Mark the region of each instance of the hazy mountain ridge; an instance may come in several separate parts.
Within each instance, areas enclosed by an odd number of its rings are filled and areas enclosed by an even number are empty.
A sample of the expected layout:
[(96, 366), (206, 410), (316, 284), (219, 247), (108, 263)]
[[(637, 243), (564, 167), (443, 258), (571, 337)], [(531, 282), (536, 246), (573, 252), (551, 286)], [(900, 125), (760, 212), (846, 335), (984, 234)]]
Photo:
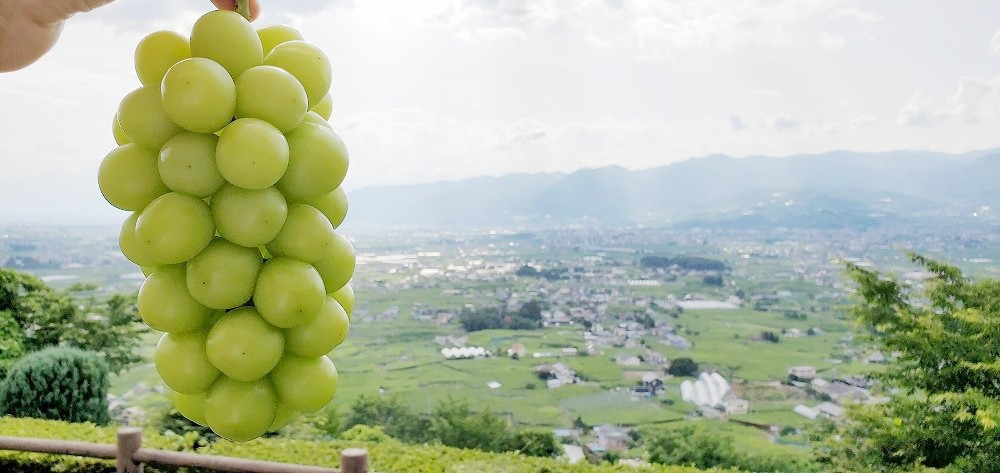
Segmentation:
[(871, 227), (906, 218), (969, 214), (983, 206), (1000, 207), (1000, 195), (996, 183), (1000, 178), (1000, 149), (951, 155), (941, 153), (900, 151), (869, 153), (837, 151), (816, 155), (735, 158), (715, 155), (633, 172), (617, 166), (580, 170), (572, 173), (522, 174), (415, 185), (368, 187), (351, 193), (350, 223), (364, 225), (488, 225), (529, 224), (539, 221), (568, 222), (675, 224), (683, 222), (730, 226), (775, 225), (814, 228)]

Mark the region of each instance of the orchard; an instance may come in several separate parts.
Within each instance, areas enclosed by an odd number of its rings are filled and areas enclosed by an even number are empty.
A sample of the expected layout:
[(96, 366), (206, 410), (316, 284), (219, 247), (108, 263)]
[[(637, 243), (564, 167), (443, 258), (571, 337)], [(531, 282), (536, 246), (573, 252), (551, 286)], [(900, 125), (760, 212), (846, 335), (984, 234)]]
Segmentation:
[(171, 31), (154, 32), (139, 42), (135, 54), (135, 70), (142, 85), (122, 100), (112, 124), (117, 147), (101, 163), (97, 179), (103, 195), (112, 206), (131, 213), (120, 229), (120, 247), (125, 256), (140, 267), (147, 276), (138, 293), (138, 309), (145, 324), (164, 333), (155, 350), (154, 363), (179, 413), (227, 438), (244, 442), (285, 426), (297, 413), (319, 410), (331, 400), (338, 386), (338, 372), (327, 354), (346, 339), (355, 296), (350, 283), (356, 260), (351, 242), (335, 231), (345, 218), (348, 205), (342, 186), (349, 164), (347, 148), (328, 123), (332, 111), (330, 62), (324, 53), (289, 26), (267, 26), (256, 31), (245, 17), (233, 11), (213, 11), (196, 20), (189, 38)]

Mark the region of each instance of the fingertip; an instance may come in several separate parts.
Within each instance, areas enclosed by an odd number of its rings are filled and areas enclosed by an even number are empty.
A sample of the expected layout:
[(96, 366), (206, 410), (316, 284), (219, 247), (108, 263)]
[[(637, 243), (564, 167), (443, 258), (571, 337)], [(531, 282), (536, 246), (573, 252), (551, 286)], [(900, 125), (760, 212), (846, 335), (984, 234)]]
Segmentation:
[(258, 0), (251, 0), (250, 5), (250, 21), (253, 21), (260, 17), (261, 11), (261, 6)]

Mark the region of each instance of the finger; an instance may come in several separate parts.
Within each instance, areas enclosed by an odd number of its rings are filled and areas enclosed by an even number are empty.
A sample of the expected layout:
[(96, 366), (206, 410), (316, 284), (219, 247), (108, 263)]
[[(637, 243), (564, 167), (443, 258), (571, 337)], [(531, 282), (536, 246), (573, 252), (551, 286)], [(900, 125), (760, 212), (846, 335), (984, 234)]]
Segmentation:
[[(225, 10), (235, 11), (236, 7), (236, 0), (212, 0), (212, 2), (218, 9)], [(260, 4), (258, 0), (250, 0), (250, 20), (253, 21), (259, 17), (261, 8)]]

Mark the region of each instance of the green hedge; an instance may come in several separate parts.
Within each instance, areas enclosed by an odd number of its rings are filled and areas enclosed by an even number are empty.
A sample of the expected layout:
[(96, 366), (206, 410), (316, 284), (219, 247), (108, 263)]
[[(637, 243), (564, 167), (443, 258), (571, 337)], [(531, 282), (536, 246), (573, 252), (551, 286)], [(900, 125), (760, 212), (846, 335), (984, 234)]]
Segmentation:
[[(103, 427), (88, 423), (72, 423), (48, 420), (2, 417), (0, 421), (0, 435), (7, 436), (29, 437), (114, 444), (116, 440), (117, 427)], [(6, 451), (0, 450), (0, 472), (35, 473), (112, 473), (116, 470), (113, 461), (90, 459), (80, 457)], [(197, 440), (195, 436), (163, 435), (153, 432), (143, 431), (143, 447), (177, 451), (190, 451)]]
[[(440, 446), (419, 446), (407, 445), (391, 438), (377, 435), (355, 436), (369, 441), (343, 440), (324, 442), (279, 438), (259, 439), (244, 443), (220, 441), (196, 449), (199, 453), (324, 466), (339, 466), (339, 451), (349, 447), (360, 447), (369, 450), (371, 470), (386, 473), (460, 473), (470, 472), (493, 473), (611, 473), (623, 472), (686, 473), (705, 471), (686, 467), (655, 467), (638, 469), (622, 466), (570, 465), (559, 460), (531, 457), (510, 453), (491, 453)], [(115, 428), (32, 419), (0, 418), (0, 435), (6, 435), (107, 443), (115, 443)], [(75, 457), (0, 451), (0, 472), (48, 473), (52, 472), (109, 473), (114, 471), (113, 462), (83, 459)], [(143, 447), (190, 451), (200, 444), (194, 436), (163, 435), (144, 431)]]

